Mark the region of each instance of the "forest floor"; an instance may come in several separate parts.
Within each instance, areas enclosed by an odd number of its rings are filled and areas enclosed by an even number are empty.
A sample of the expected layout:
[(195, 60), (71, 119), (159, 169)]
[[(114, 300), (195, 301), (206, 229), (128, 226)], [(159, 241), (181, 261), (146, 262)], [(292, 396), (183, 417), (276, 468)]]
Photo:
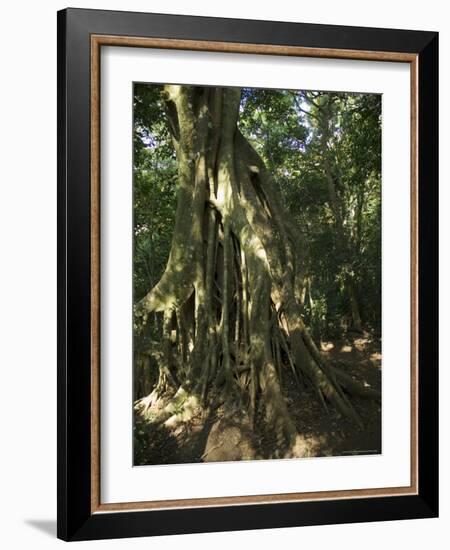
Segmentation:
[[(300, 437), (304, 457), (343, 456), (381, 453), (381, 403), (374, 400), (351, 396), (352, 403), (363, 421), (364, 428), (360, 430), (331, 407), (326, 411), (311, 388), (299, 389), (292, 376), (286, 374), (282, 381), (289, 411), (294, 421)], [(195, 416), (180, 429), (173, 431), (159, 424), (148, 422), (136, 413), (134, 430), (135, 436), (135, 465), (193, 463), (204, 461), (206, 444), (212, 427), (221, 418), (221, 408), (213, 412)], [(321, 350), (330, 362), (368, 387), (381, 391), (381, 340), (365, 335), (353, 335), (338, 341), (321, 342)], [(277, 445), (272, 435), (261, 433), (256, 437), (259, 457), (264, 458), (271, 456)]]

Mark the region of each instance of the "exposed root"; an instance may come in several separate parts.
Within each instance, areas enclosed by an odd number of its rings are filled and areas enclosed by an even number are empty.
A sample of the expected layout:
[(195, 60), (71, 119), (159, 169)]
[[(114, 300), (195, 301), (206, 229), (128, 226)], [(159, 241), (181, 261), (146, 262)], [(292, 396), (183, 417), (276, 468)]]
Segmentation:
[(148, 396), (136, 402), (134, 407), (136, 412), (145, 418), (150, 422), (163, 425), (169, 429), (174, 430), (181, 425), (189, 422), (195, 417), (203, 413), (204, 411), (199, 399), (196, 395), (188, 393), (181, 385), (177, 391), (170, 400), (159, 396), (159, 393), (155, 390)]
[(134, 404), (134, 410), (143, 416), (145, 416), (151, 410), (158, 411), (161, 407), (164, 401), (163, 397), (157, 389), (155, 389), (147, 396), (138, 400)]
[(381, 392), (378, 391), (372, 388), (368, 385), (366, 385), (355, 380), (348, 374), (336, 367), (334, 367), (333, 372), (336, 378), (344, 389), (350, 394), (359, 397), (381, 401)]

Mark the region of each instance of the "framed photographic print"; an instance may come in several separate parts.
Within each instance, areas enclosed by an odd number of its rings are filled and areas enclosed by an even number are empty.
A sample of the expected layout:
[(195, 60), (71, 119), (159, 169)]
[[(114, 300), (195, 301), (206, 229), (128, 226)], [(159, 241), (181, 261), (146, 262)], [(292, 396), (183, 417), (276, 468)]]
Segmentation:
[(437, 231), (438, 37), (434, 32), (364, 28), (76, 9), (58, 12), (58, 331), (58, 537), (75, 540), (430, 517), (438, 515)]

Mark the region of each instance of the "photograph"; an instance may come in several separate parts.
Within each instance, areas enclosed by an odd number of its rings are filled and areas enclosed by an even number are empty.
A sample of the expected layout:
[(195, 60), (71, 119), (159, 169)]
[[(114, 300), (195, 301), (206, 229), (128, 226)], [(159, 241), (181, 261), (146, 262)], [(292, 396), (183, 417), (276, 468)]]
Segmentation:
[(221, 87), (165, 83), (133, 82), (133, 397), (133, 466), (191, 463), (375, 455), (382, 454), (382, 124), (382, 94), (339, 91)]

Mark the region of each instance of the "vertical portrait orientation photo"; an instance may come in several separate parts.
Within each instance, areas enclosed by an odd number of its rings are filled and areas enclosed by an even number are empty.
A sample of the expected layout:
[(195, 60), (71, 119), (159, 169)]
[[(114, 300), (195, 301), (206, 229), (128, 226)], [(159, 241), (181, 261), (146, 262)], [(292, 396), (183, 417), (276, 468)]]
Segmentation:
[(133, 119), (133, 349), (134, 465), (167, 464), (374, 454), (381, 453), (381, 94), (134, 83)]

